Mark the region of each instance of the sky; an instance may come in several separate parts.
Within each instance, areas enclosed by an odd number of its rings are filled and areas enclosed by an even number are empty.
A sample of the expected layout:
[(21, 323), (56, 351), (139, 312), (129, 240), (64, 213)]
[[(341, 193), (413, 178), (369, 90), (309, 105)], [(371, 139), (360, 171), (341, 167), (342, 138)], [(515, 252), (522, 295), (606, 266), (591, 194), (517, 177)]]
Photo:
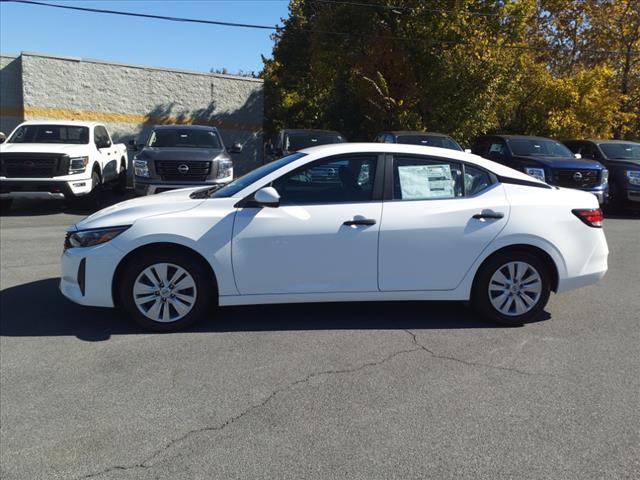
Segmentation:
[[(176, 22), (83, 12), (2, 1), (0, 5), (0, 52), (12, 54), (27, 51), (146, 65), (208, 72), (212, 69), (226, 69), (231, 73), (252, 71), (259, 72), (262, 67), (261, 55), (270, 57), (273, 43), (270, 37), (273, 31)], [(42, 0), (50, 3), (169, 16), (276, 26), (288, 14), (288, 0), (201, 0), (197, 1), (149, 0), (76, 1)]]

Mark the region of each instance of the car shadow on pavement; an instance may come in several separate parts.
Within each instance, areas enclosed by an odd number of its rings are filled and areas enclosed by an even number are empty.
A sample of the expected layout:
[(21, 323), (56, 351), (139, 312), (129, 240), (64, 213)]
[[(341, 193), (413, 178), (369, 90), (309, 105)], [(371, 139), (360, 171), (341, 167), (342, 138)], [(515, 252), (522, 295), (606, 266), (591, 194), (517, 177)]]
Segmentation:
[[(347, 302), (341, 303), (302, 304), (229, 307), (212, 309), (209, 317), (186, 331), (197, 332), (284, 331), (308, 330), (463, 329), (501, 328), (483, 321), (460, 302)], [(86, 307), (75, 304), (63, 297), (58, 288), (59, 279), (52, 278), (15, 286), (0, 291), (0, 336), (74, 336), (85, 341), (106, 341), (113, 335), (138, 334), (145, 332), (126, 319), (122, 313), (115, 309)], [(548, 320), (551, 316), (545, 312), (540, 321)]]

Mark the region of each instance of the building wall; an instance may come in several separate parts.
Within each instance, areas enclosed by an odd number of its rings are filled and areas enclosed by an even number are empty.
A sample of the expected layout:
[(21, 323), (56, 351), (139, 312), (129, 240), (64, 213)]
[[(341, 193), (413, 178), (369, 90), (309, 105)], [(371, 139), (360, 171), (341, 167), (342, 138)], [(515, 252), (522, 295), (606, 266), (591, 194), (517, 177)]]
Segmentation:
[(0, 54), (0, 131), (8, 135), (24, 118), (23, 114), (22, 91), (21, 62), (21, 56), (6, 55)]
[(19, 59), (21, 65), (22, 101), (25, 119), (72, 119), (101, 121), (107, 125), (116, 141), (125, 141), (134, 138), (144, 142), (153, 124), (190, 123), (219, 126), (225, 144), (229, 146), (235, 142), (243, 144), (243, 153), (234, 158), (237, 172), (243, 173), (254, 168), (262, 162), (263, 85), (261, 80), (234, 76), (164, 69), (23, 52)]

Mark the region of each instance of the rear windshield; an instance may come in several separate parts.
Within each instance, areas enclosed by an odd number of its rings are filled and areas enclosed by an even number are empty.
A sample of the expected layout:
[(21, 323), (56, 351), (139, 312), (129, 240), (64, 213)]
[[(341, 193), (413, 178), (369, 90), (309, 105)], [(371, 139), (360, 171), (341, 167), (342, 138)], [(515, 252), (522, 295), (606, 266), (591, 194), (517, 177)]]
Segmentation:
[(25, 125), (18, 128), (9, 139), (7, 143), (39, 143), (80, 144), (89, 144), (89, 128), (84, 126), (62, 125)]
[(541, 139), (510, 139), (508, 142), (514, 155), (556, 157), (573, 157), (573, 153), (565, 146), (559, 142), (553, 140)]
[(599, 145), (607, 158), (611, 159), (634, 160), (640, 160), (640, 143), (600, 143)]
[(452, 139), (448, 137), (435, 136), (431, 135), (397, 135), (397, 143), (404, 144), (421, 145), (441, 148), (445, 148), (460, 151), (463, 149)]
[(339, 143), (343, 143), (346, 141), (340, 134), (334, 133), (310, 132), (294, 132), (286, 135), (284, 149), (286, 151), (297, 151), (302, 149), (320, 145)]
[(174, 129), (157, 129), (152, 132), (147, 143), (147, 147), (164, 148), (176, 147), (183, 148), (202, 148), (221, 149), (221, 142), (216, 132), (212, 130), (191, 129), (183, 128), (176, 128)]

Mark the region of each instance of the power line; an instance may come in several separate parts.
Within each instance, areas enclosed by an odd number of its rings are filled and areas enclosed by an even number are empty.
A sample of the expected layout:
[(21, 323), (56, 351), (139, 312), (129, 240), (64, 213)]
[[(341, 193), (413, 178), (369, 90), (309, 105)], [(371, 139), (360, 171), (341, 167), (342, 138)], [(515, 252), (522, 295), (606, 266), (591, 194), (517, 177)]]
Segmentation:
[[(194, 23), (233, 27), (280, 31), (286, 27), (228, 22), (191, 18), (168, 16), (104, 9), (57, 4), (33, 0), (0, 0), (0, 2), (10, 2), (94, 13), (116, 15), (188, 23)], [(416, 43), (420, 43), (432, 46), (453, 45), (470, 45), (468, 41), (460, 40), (428, 39), (419, 39), (397, 36), (385, 36), (380, 38), (386, 40), (393, 40)], [(534, 51), (554, 51), (553, 47), (543, 47), (535, 46), (491, 43), (484, 47), (489, 48)], [(350, 32), (342, 32), (322, 30), (301, 27), (289, 26), (289, 28), (300, 31), (346, 37), (366, 37)], [(623, 55), (627, 53), (623, 51), (597, 50), (588, 50), (580, 50), (584, 53), (598, 55)], [(332, 0), (315, 0), (330, 3), (340, 3)], [(640, 52), (632, 51), (632, 56), (638, 55)], [(339, 2), (341, 3), (358, 4), (357, 2)]]

